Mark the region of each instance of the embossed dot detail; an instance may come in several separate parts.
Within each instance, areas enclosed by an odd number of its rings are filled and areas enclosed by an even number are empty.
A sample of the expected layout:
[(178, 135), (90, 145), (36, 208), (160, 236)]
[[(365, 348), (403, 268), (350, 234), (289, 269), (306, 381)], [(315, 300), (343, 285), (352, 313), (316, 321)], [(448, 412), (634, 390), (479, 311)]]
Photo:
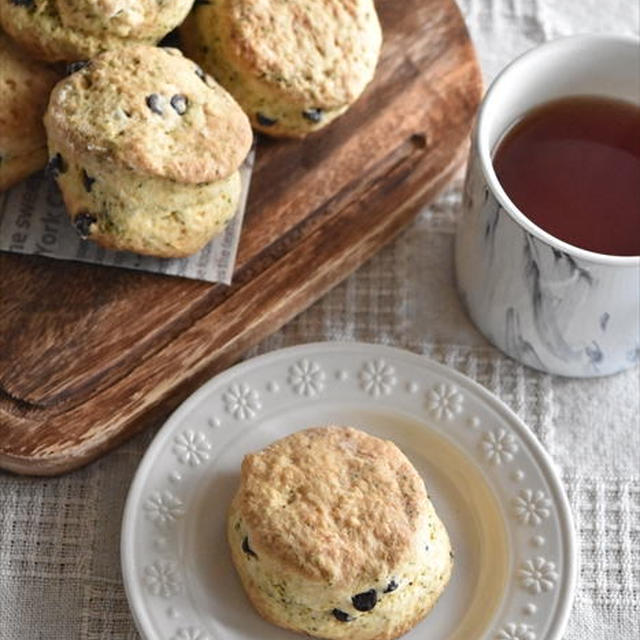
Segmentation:
[(531, 545), (538, 548), (544, 546), (545, 542), (545, 538), (540, 535), (536, 535), (538, 536), (534, 536), (531, 540)]
[(321, 394), (325, 387), (325, 373), (321, 366), (316, 362), (303, 358), (303, 359), (291, 365), (288, 371), (287, 381), (293, 391), (300, 396), (312, 397)]
[(267, 383), (266, 387), (267, 391), (273, 393), (277, 393), (280, 389), (280, 388), (279, 384), (275, 381), (271, 381)]
[(524, 472), (520, 469), (516, 470), (514, 470), (510, 475), (511, 479), (515, 482), (520, 482), (523, 480), (525, 476)]
[(189, 626), (181, 628), (176, 631), (175, 635), (171, 636), (170, 640), (210, 640), (210, 637), (198, 628), (193, 626)]
[(211, 428), (218, 428), (221, 426), (221, 422), (219, 418), (215, 417), (209, 417), (207, 421), (208, 426)]
[(223, 400), (225, 405), (226, 411), (232, 415), (236, 420), (250, 420), (255, 417), (262, 406), (259, 394), (258, 392), (245, 383), (233, 383), (223, 395)]
[(533, 615), (537, 612), (537, 608), (535, 604), (531, 603), (529, 603), (523, 607), (523, 611), (524, 615), (529, 615), (529, 616)]
[(143, 509), (147, 519), (153, 522), (156, 526), (161, 528), (170, 526), (184, 514), (184, 506), (181, 500), (175, 496), (168, 490), (156, 491), (149, 495), (143, 505)]
[(340, 381), (346, 381), (348, 378), (348, 372), (344, 370), (339, 370), (335, 372), (335, 378)]
[(419, 385), (414, 381), (412, 381), (407, 383), (406, 387), (408, 392), (412, 394), (416, 394), (419, 390)]
[(481, 424), (481, 419), (477, 416), (471, 416), (467, 421), (467, 423), (470, 428), (477, 429), (479, 428)]
[(497, 635), (495, 636), (496, 640), (537, 640), (537, 635), (531, 626), (526, 624), (512, 622), (505, 625)]
[(167, 542), (165, 538), (161, 537), (159, 537), (154, 540), (154, 546), (159, 550), (163, 550), (166, 546)]
[(180, 612), (176, 609), (173, 607), (169, 607), (166, 612), (168, 617), (175, 619), (180, 617)]
[(360, 387), (363, 391), (371, 396), (376, 397), (390, 395), (397, 382), (395, 374), (395, 368), (383, 359), (380, 358), (363, 364), (358, 375), (360, 382)]
[(428, 391), (426, 398), (426, 408), (430, 416), (438, 420), (451, 421), (457, 415), (462, 413), (464, 402), (464, 396), (455, 385), (442, 382), (434, 385), (432, 389)]
[(551, 516), (552, 510), (552, 503), (542, 490), (526, 489), (519, 491), (512, 501), (512, 513), (514, 518), (523, 525), (527, 525), (533, 527), (539, 526), (543, 521)]
[(194, 468), (198, 466), (209, 459), (211, 446), (204, 434), (188, 429), (178, 435), (174, 438), (174, 445), (172, 450), (179, 462)]
[(518, 450), (518, 446), (513, 435), (502, 429), (497, 429), (486, 432), (480, 442), (480, 447), (484, 454), (486, 461), (493, 466), (498, 466), (507, 464), (513, 460)]
[(163, 597), (167, 599), (181, 592), (183, 585), (182, 580), (178, 572), (176, 563), (172, 561), (156, 560), (153, 564), (145, 567), (143, 575), (143, 581), (149, 592), (153, 595)]
[(175, 483), (173, 484), (180, 482), (182, 478), (182, 476), (179, 472), (175, 471), (169, 474), (169, 478), (170, 482)]
[(555, 563), (547, 560), (541, 556), (537, 556), (522, 563), (517, 573), (518, 581), (521, 587), (533, 595), (538, 595), (544, 592), (552, 591), (555, 587), (559, 578), (559, 574), (557, 573)]

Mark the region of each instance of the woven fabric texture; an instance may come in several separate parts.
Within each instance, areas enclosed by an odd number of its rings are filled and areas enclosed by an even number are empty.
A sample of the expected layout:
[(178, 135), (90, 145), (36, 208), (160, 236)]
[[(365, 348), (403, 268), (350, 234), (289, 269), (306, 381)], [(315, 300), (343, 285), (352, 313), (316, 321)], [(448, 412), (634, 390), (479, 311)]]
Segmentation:
[[(609, 378), (587, 381), (560, 379), (525, 368), (497, 352), (475, 331), (460, 305), (453, 282), (453, 238), (460, 207), (461, 178), (457, 179), (432, 207), (423, 210), (409, 230), (319, 302), (253, 350), (248, 356), (295, 344), (323, 340), (355, 340), (397, 345), (428, 356), (468, 375), (504, 400), (531, 428), (556, 463), (570, 498), (581, 543), (581, 580), (565, 640), (636, 640), (640, 635), (640, 372), (636, 369)], [(140, 459), (158, 427), (151, 428), (87, 468), (56, 479), (31, 479), (0, 473), (0, 640), (63, 639), (104, 640), (138, 638), (122, 586), (119, 564), (120, 523), (127, 490)], [(460, 4), (477, 47), (487, 82), (514, 56), (547, 39), (579, 32), (608, 32), (637, 34), (640, 29), (640, 4), (635, 0), (566, 0), (461, 0)]]

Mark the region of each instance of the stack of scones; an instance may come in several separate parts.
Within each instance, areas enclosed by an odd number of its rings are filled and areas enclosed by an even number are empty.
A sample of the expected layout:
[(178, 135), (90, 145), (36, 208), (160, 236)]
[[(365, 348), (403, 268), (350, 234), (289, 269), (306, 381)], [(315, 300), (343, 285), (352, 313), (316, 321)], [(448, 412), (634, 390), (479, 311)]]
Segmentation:
[[(374, 77), (383, 37), (373, 0), (0, 0), (0, 192), (44, 167), (58, 183), (72, 224), (80, 236), (104, 247), (166, 258), (188, 256), (198, 251), (222, 230), (238, 209), (241, 191), (240, 168), (253, 144), (253, 129), (274, 137), (300, 138), (324, 128), (350, 108)], [(309, 636), (339, 640), (390, 640), (407, 632), (430, 611), (450, 580), (453, 556), (447, 531), (436, 513), (420, 475), (396, 445), (352, 428), (333, 426), (302, 430), (244, 459), (238, 490), (229, 509), (227, 532), (231, 558), (250, 601), (267, 621)], [(181, 48), (158, 46), (169, 33)]]
[[(373, 0), (177, 0), (0, 0), (0, 142), (0, 191), (8, 188), (45, 165), (58, 183), (73, 225), (81, 236), (109, 248), (162, 257), (181, 257), (195, 253), (222, 231), (237, 209), (241, 188), (238, 170), (250, 149), (253, 138), (251, 128), (272, 136), (302, 137), (325, 126), (349, 108), (373, 78), (383, 39)], [(178, 26), (182, 50), (155, 45)]]

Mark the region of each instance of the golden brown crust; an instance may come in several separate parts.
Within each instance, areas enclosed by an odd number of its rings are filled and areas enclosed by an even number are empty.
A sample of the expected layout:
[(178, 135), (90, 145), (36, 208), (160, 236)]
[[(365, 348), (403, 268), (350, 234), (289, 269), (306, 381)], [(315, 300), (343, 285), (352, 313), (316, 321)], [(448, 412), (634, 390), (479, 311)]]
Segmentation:
[(85, 60), (105, 50), (143, 43), (153, 44), (183, 21), (194, 0), (166, 0), (162, 3), (155, 0), (23, 0), (19, 3), (12, 0), (0, 0), (0, 20), (5, 30), (32, 56), (48, 62)]
[(311, 97), (316, 107), (327, 109), (337, 108), (355, 100), (370, 77), (369, 59), (376, 60), (375, 42), (371, 42), (372, 26), (376, 21), (374, 4), (369, 0), (310, 0), (300, 1), (280, 0), (225, 0), (209, 5), (220, 25), (218, 33), (228, 33), (226, 54), (230, 64), (242, 74), (253, 76), (265, 75), (272, 80), (274, 89), (288, 100), (304, 106)]
[(105, 52), (96, 57), (85, 67), (61, 81), (53, 91), (45, 119), (48, 135), (57, 148), (64, 148), (81, 162), (84, 156), (97, 157), (145, 175), (167, 178), (182, 183), (194, 184), (221, 180), (235, 172), (249, 151), (252, 135), (248, 120), (234, 100), (210, 78), (204, 78), (197, 66), (176, 50), (139, 45), (122, 50)]
[(46, 147), (42, 147), (31, 152), (24, 153), (21, 155), (9, 158), (3, 158), (0, 164), (0, 191), (6, 190), (13, 186), (22, 180), (45, 166), (47, 159), (47, 152)]
[(54, 0), (62, 25), (69, 29), (78, 29), (88, 33), (99, 35), (106, 32), (123, 39), (158, 39), (180, 23), (192, 5), (192, 0)]
[(449, 582), (452, 566), (451, 548), (446, 529), (435, 512), (419, 474), (394, 444), (346, 427), (327, 427), (304, 430), (278, 441), (259, 453), (244, 458), (240, 487), (229, 509), (227, 533), (233, 561), (249, 599), (263, 618), (284, 628), (329, 640), (389, 640), (400, 636), (427, 615)]
[(0, 189), (4, 189), (42, 167), (46, 162), (46, 139), (42, 118), (46, 108), (50, 91), (59, 78), (58, 74), (46, 66), (31, 60), (18, 50), (6, 35), (0, 33)]
[(182, 40), (188, 54), (196, 60), (230, 91), (249, 115), (255, 128), (271, 135), (303, 136), (328, 124), (358, 98), (373, 77), (381, 45), (381, 31), (373, 0), (218, 0), (214, 3), (197, 6), (181, 29)]
[[(146, 178), (141, 182), (139, 175), (129, 170), (113, 167), (109, 162), (89, 161), (78, 164), (72, 156), (66, 156), (64, 172), (58, 172), (57, 179), (72, 223), (80, 233), (103, 247), (114, 250), (128, 250), (139, 254), (170, 258), (184, 257), (199, 251), (215, 235), (223, 231), (224, 227), (236, 212), (241, 190), (241, 180), (238, 172), (223, 180), (199, 185), (183, 184), (161, 178)], [(57, 150), (52, 147), (52, 156), (56, 156)]]
[(252, 535), (252, 544), (258, 554), (263, 550), (278, 561), (283, 570), (292, 571), (309, 578), (351, 583), (364, 576), (387, 575), (410, 550), (421, 521), (424, 517), (427, 497), (423, 481), (396, 445), (351, 428), (328, 427), (304, 430), (277, 442), (262, 452), (246, 456), (242, 466), (241, 487), (234, 502)]

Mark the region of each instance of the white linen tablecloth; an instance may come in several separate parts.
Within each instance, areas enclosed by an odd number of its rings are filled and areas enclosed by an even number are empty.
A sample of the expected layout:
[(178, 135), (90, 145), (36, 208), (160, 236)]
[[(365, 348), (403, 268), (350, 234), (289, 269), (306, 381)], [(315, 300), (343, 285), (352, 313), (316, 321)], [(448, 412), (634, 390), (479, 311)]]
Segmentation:
[[(581, 543), (581, 571), (579, 588), (566, 636), (567, 640), (638, 640), (640, 636), (640, 380), (638, 368), (610, 378), (581, 381), (556, 378), (524, 368), (495, 350), (479, 335), (464, 314), (454, 288), (452, 262), (453, 237), (460, 204), (460, 183), (458, 179), (435, 205), (423, 211), (409, 230), (331, 293), (252, 351), (251, 355), (302, 342), (343, 339), (387, 343), (423, 353), (472, 377), (505, 401), (528, 424), (555, 461), (569, 495)], [(137, 639), (122, 585), (119, 564), (120, 523), (126, 493), (138, 463), (156, 430), (151, 428), (86, 469), (55, 479), (32, 479), (0, 473), (0, 640), (61, 639)], [(640, 30), (640, 2), (633, 0), (460, 0), (488, 83), (512, 57), (545, 40), (572, 33), (603, 32), (637, 35)]]

